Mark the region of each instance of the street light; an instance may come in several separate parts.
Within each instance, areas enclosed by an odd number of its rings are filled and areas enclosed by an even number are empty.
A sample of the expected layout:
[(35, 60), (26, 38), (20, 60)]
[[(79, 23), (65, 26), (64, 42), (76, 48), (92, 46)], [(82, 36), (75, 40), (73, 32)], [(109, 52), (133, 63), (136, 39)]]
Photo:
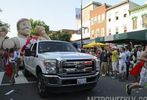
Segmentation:
[(82, 16), (82, 0), (81, 1), (81, 31), (80, 29), (81, 33), (81, 48), (83, 48), (83, 37), (82, 30), (83, 24), (82, 26), (83, 21)]

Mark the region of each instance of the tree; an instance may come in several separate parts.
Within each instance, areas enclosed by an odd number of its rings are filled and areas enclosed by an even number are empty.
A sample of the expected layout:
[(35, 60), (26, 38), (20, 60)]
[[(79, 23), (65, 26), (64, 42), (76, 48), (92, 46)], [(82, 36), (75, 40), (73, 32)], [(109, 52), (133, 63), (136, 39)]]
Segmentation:
[(53, 32), (49, 33), (49, 37), (53, 40), (57, 40), (66, 41), (70, 42), (71, 34), (65, 33), (63, 33), (59, 31), (55, 32)]
[(31, 25), (32, 27), (31, 34), (35, 35), (36, 33), (35, 27), (39, 25), (40, 26), (46, 27), (45, 28), (46, 33), (49, 33), (49, 27), (46, 23), (45, 25), (45, 22), (40, 20), (36, 20), (30, 19)]

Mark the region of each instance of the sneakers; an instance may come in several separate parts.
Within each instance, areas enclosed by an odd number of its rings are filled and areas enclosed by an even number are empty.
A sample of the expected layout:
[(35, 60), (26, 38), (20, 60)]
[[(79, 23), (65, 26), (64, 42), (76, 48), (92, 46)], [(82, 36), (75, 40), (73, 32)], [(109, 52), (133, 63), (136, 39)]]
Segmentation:
[(126, 91), (127, 95), (131, 95), (131, 91), (130, 86), (128, 83), (126, 86)]

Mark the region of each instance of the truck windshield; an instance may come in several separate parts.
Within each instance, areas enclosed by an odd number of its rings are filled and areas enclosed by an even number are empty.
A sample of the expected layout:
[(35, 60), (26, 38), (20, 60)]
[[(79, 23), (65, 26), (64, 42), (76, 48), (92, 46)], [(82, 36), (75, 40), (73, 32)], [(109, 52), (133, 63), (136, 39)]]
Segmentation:
[(43, 41), (45, 42), (40, 42), (38, 48), (38, 53), (52, 52), (77, 52), (77, 51), (73, 46), (73, 45), (67, 42), (54, 42), (48, 41), (50, 42), (47, 41)]

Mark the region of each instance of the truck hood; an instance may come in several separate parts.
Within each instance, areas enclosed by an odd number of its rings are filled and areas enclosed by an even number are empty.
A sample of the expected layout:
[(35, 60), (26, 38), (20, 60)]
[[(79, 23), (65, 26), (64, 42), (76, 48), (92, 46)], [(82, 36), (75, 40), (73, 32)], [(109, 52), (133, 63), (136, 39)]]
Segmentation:
[(66, 60), (69, 59), (67, 60), (81, 59), (94, 59), (94, 56), (93, 56), (89, 54), (76, 52), (48, 52), (50, 53), (45, 53), (39, 54), (39, 56), (44, 58), (47, 59), (53, 59), (62, 60)]

